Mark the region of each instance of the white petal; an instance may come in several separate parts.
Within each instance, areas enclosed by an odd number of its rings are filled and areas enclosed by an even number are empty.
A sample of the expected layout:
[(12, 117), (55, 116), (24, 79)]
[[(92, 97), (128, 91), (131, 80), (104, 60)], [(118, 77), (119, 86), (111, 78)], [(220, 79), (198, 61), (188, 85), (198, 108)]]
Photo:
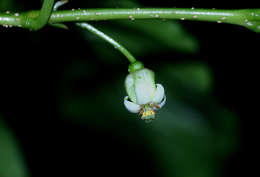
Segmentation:
[(146, 83), (140, 83), (136, 85), (135, 92), (136, 90), (137, 103), (141, 105), (144, 104), (148, 104), (146, 103), (152, 102), (152, 100), (154, 93), (154, 89), (151, 87), (152, 86)]
[(135, 92), (134, 83), (134, 79), (132, 75), (133, 74), (130, 74), (126, 77), (125, 82), (125, 86), (127, 93), (127, 94), (132, 102), (137, 103), (137, 101)]
[(135, 92), (136, 94), (137, 102), (139, 105), (146, 104), (150, 102), (152, 102), (152, 100), (155, 94), (155, 87), (154, 78), (154, 74), (151, 70), (147, 69), (144, 69), (137, 71), (134, 73), (135, 85)]
[(161, 103), (159, 105), (161, 109), (165, 104), (166, 102), (166, 96), (164, 94), (164, 97)]
[(164, 91), (164, 87), (160, 84), (156, 84), (157, 88), (156, 89), (155, 95), (153, 99), (153, 102), (159, 104), (157, 103), (161, 103), (163, 98), (164, 98), (164, 93), (165, 95)]
[(164, 94), (164, 97), (161, 103), (158, 104), (159, 108), (158, 107), (154, 107), (154, 110), (157, 110), (161, 108), (165, 105), (166, 101), (166, 96)]
[(141, 106), (132, 102), (128, 101), (128, 97), (127, 95), (124, 99), (124, 104), (127, 110), (132, 113), (138, 113), (140, 111), (141, 107)]

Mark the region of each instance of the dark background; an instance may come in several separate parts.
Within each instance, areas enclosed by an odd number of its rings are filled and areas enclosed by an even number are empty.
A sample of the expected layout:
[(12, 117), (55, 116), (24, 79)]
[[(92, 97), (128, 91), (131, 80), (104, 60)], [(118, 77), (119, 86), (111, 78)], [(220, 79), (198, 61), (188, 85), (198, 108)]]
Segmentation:
[[(149, 140), (142, 133), (142, 127), (150, 126), (143, 123), (138, 117), (127, 112), (123, 107), (122, 101), (112, 96), (102, 96), (116, 93), (122, 96), (126, 94), (122, 83), (127, 73), (128, 64), (124, 57), (107, 44), (95, 38), (91, 38), (91, 33), (83, 34), (72, 24), (68, 23), (69, 30), (56, 29), (48, 26), (39, 31), (33, 32), (25, 29), (13, 28), (8, 29), (0, 27), (1, 52), (0, 63), (0, 76), (1, 80), (0, 89), (0, 112), (3, 119), (14, 134), (20, 146), (31, 176), (42, 176), (51, 175), (96, 176), (106, 175), (121, 176), (173, 176), (162, 168), (158, 159), (161, 155), (154, 155), (154, 151), (149, 142), (153, 140), (154, 133), (148, 134)], [(235, 115), (235, 132), (232, 136), (236, 142), (224, 157), (217, 155), (215, 161), (217, 167), (218, 176), (227, 176), (248, 175), (254, 172), (251, 157), (256, 155), (255, 138), (257, 131), (254, 131), (258, 115), (254, 114), (259, 91), (256, 85), (258, 84), (259, 34), (242, 27), (233, 25), (202, 22), (183, 21), (178, 23), (183, 26), (183, 29), (198, 41), (199, 48), (190, 51), (185, 49), (181, 50), (168, 48), (145, 54), (137, 57), (149, 68), (155, 71), (167, 86), (167, 73), (160, 74), (167, 66), (192, 65), (202, 63), (212, 72), (213, 87), (209, 97), (202, 91), (194, 92), (185, 86), (175, 89), (183, 93), (176, 93), (178, 101), (191, 105), (205, 115), (216, 115), (219, 107), (223, 107)], [(186, 1), (182, 0), (168, 1), (152, 1), (138, 0), (145, 7), (190, 7), (231, 9), (250, 8), (259, 8), (253, 1), (240, 2), (236, 1)], [(86, 2), (78, 0), (69, 2), (64, 8), (120, 7), (120, 0), (115, 0), (109, 3), (90, 1)], [(37, 1), (23, 1), (16, 2), (14, 9), (22, 10), (39, 9), (41, 4)], [(84, 114), (76, 109), (67, 111), (70, 107), (82, 105), (69, 100), (74, 97), (88, 104), (83, 108)], [(99, 26), (103, 25), (109, 29), (114, 25), (124, 31), (128, 31), (127, 27), (107, 22), (93, 22)], [(217, 119), (208, 116), (209, 127), (221, 133)], [(199, 167), (203, 170), (209, 168), (206, 162)], [(126, 116), (121, 119), (132, 119), (124, 121), (118, 119), (121, 114)], [(211, 138), (209, 144), (214, 146), (216, 140)], [(179, 168), (178, 164), (174, 164), (171, 169)], [(103, 58), (95, 52), (104, 53)], [(196, 149), (188, 150), (197, 154)], [(116, 59), (106, 59), (116, 55)], [(177, 177), (183, 174), (172, 173)], [(118, 83), (112, 88), (106, 87)], [(88, 123), (88, 116), (93, 118)], [(108, 49), (103, 52), (102, 47)], [(162, 115), (157, 119), (163, 119)], [(76, 71), (72, 70), (75, 65)], [(134, 32), (129, 29), (129, 33)], [(106, 105), (116, 105), (110, 107)], [(112, 109), (116, 107), (121, 109)]]

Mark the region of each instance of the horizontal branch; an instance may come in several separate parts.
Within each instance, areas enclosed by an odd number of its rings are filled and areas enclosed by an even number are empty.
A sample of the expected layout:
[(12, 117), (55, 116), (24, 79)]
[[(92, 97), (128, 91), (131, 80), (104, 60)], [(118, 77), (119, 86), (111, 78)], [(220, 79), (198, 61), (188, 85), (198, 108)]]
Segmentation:
[[(113, 9), (105, 8), (107, 9), (80, 9), (64, 10), (52, 12), (49, 23), (78, 22), (91, 21), (107, 20), (126, 19), (132, 20), (139, 19), (168, 19), (183, 20), (204, 21), (222, 23), (226, 23), (240, 25), (245, 27), (256, 32), (260, 32), (260, 9), (253, 9), (231, 10), (207, 9), (181, 8), (146, 8), (124, 9), (117, 8)], [(39, 15), (39, 11), (31, 11), (20, 13), (12, 13), (8, 12), (0, 13), (0, 25), (4, 25), (6, 27), (13, 26), (17, 26), (32, 29), (32, 25), (28, 22), (28, 18), (35, 18)]]

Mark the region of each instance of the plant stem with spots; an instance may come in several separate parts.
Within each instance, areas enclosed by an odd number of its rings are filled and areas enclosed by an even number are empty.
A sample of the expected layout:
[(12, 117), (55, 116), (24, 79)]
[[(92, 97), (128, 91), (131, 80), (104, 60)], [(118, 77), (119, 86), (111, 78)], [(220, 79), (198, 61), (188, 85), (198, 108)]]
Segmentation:
[[(38, 30), (45, 26), (48, 22), (52, 12), (54, 3), (54, 0), (44, 0), (42, 7), (37, 16), (38, 17), (32, 18), (29, 17), (31, 16), (25, 16), (21, 14), (22, 15), (24, 19), (22, 20), (25, 22), (24, 25), (25, 28), (29, 28), (33, 30)], [(18, 13), (16, 13), (15, 15), (16, 17)]]
[[(180, 8), (137, 8), (133, 9), (122, 8), (124, 9), (116, 8), (105, 8), (101, 9), (81, 9), (63, 10), (52, 12), (48, 23), (78, 22), (106, 20), (128, 19), (132, 20), (143, 19), (166, 19), (185, 20), (202, 21), (224, 23), (234, 24), (243, 26), (247, 28), (256, 32), (260, 32), (260, 9), (253, 9), (231, 10), (209, 9)], [(39, 15), (40, 11), (27, 11), (29, 12), (24, 12), (17, 16), (13, 13), (0, 13), (0, 25), (11, 26), (19, 26), (25, 28), (33, 29), (37, 29), (33, 23), (28, 23), (28, 19), (36, 19)]]

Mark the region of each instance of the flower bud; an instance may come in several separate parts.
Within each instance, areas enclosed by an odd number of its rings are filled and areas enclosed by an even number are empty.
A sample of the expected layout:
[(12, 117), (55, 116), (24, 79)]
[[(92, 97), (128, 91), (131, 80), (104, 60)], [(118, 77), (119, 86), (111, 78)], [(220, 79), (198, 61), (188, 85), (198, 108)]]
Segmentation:
[(125, 107), (131, 112), (134, 113), (139, 113), (142, 115), (141, 119), (147, 120), (151, 120), (155, 118), (155, 111), (153, 110), (156, 110), (160, 108), (165, 104), (166, 100), (166, 99), (163, 86), (160, 84), (155, 84), (155, 79), (154, 72), (151, 70), (143, 67), (143, 66), (140, 61), (139, 63), (135, 63), (129, 66), (130, 75), (129, 73), (127, 77), (126, 76), (125, 82), (125, 86), (128, 96), (125, 97), (124, 102)]

